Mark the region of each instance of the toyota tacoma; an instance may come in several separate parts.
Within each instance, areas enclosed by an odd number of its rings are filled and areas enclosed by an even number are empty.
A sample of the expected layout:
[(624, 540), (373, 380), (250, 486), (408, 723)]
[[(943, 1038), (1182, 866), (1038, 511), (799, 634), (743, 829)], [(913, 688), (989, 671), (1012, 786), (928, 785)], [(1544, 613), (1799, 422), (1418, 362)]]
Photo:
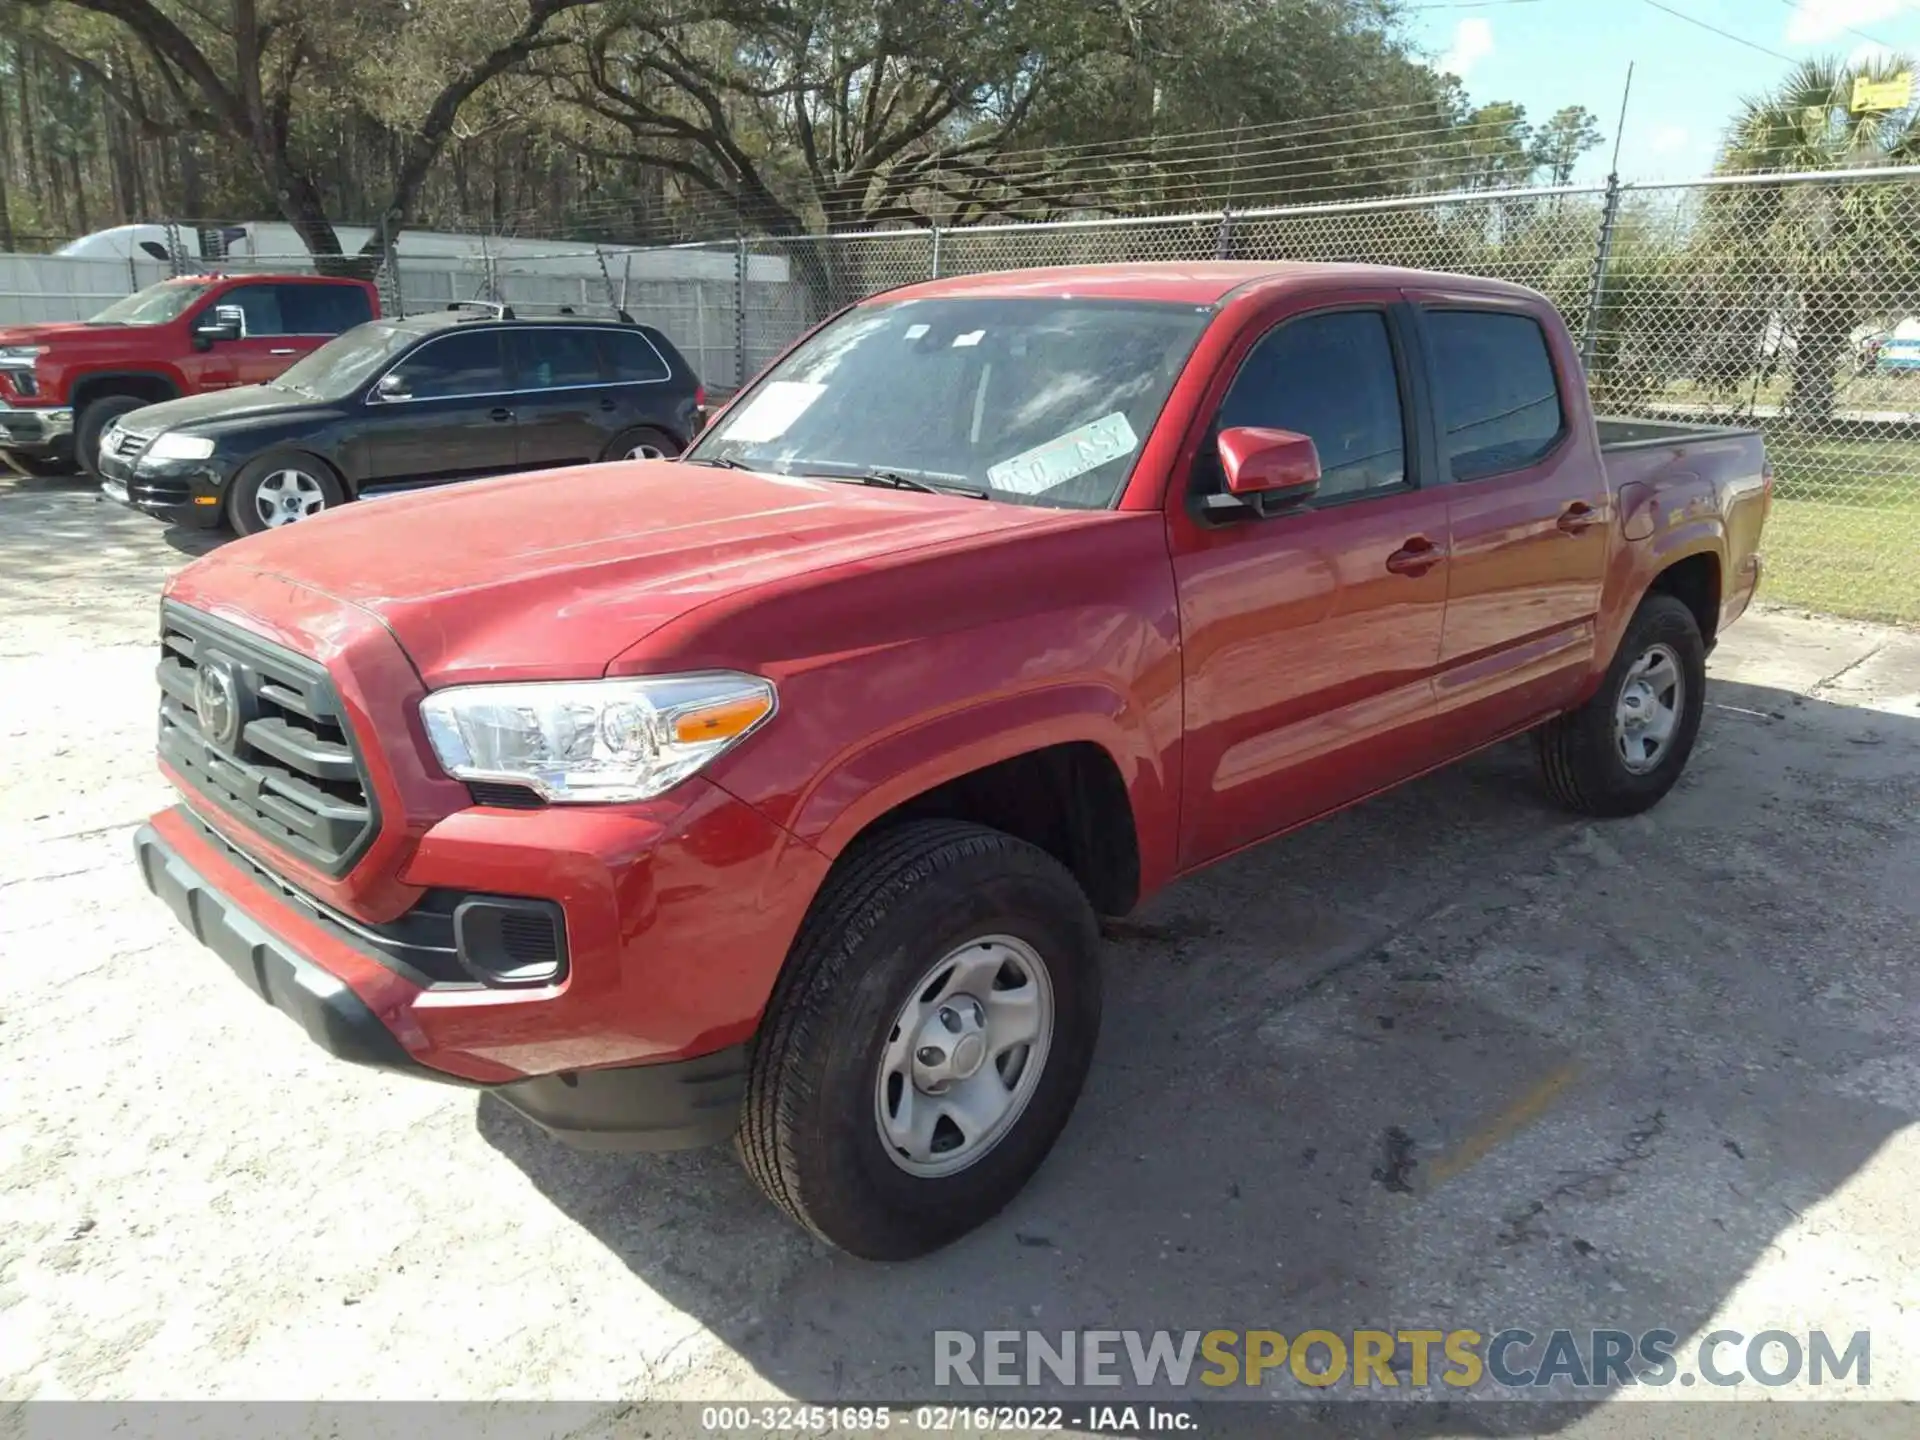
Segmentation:
[(1511, 736), (1531, 735), (1551, 794), (1590, 816), (1641, 813), (1676, 784), (1701, 724), (1706, 654), (1754, 596), (1773, 476), (1755, 431), (1595, 418), (1567, 328), (1540, 294), (1491, 280), (1355, 266), (1205, 263), (1035, 270), (944, 279), (873, 297), (828, 319), (730, 402), (681, 459), (537, 473), (345, 510), (235, 543), (178, 573), (161, 601), (159, 759), (181, 798), (137, 833), (144, 880), (243, 981), (340, 1059), (487, 1091), (567, 1142), (639, 1150), (732, 1141), (766, 1195), (818, 1236), (868, 1258), (918, 1255), (977, 1226), (1014, 1196), (1055, 1144), (1089, 1072), (1101, 1010), (1098, 924), (1197, 869)]

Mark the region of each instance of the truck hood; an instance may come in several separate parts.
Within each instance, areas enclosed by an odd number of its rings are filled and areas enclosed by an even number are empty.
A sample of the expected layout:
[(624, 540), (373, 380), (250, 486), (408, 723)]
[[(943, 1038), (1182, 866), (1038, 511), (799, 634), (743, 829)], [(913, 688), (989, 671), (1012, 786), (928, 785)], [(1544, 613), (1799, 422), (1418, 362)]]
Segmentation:
[[(278, 594), (315, 593), (372, 613), (393, 633), (430, 687), (495, 680), (584, 678), (602, 674), (614, 658), (665, 624), (721, 596), (830, 567), (858, 566), (902, 551), (970, 544), (999, 533), (1048, 529), (1100, 519), (1106, 512), (1065, 511), (657, 461), (602, 465), (530, 474), (354, 503), (317, 519), (231, 544), (180, 572), (168, 592), (183, 603), (227, 611), (220, 576), (235, 567), (296, 583)], [(325, 626), (325, 616), (261, 615), (268, 628)]]
[(101, 342), (111, 342), (133, 330), (156, 328), (118, 325), (97, 325), (80, 321), (48, 322), (0, 326), (0, 346), (21, 345), (58, 345), (66, 342), (81, 341), (91, 345)]

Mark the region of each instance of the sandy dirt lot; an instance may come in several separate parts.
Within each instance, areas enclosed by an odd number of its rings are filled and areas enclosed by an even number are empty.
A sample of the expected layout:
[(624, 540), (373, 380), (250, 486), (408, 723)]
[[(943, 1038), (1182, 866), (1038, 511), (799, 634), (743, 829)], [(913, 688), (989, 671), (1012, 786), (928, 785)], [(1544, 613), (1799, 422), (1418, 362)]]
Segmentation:
[[(935, 1328), (1576, 1328), (1872, 1331), (1872, 1394), (1920, 1396), (1920, 635), (1762, 611), (1736, 626), (1716, 655), (1703, 740), (1683, 786), (1651, 816), (1599, 826), (1568, 818), (1543, 799), (1521, 746), (1500, 749), (1177, 886), (1108, 935), (1108, 1018), (1090, 1086), (1058, 1152), (1007, 1214), (952, 1249), (908, 1267), (863, 1264), (818, 1247), (765, 1206), (727, 1152), (618, 1159), (567, 1152), (490, 1100), (337, 1065), (259, 1003), (143, 890), (129, 858), (132, 828), (169, 797), (152, 764), (156, 590), (194, 547), (72, 483), (0, 482), (0, 1398), (563, 1398), (600, 1402), (669, 1397), (926, 1398)], [(1586, 1430), (1633, 1406), (1610, 1403), (1564, 1420)]]

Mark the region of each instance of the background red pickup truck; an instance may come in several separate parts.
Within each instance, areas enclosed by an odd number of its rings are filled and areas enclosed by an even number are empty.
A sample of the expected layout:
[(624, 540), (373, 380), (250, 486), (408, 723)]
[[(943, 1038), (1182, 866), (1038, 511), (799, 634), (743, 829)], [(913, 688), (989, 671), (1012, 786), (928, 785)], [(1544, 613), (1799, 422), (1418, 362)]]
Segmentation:
[(266, 382), (336, 335), (379, 315), (378, 293), (371, 284), (357, 280), (295, 275), (205, 275), (165, 280), (116, 302), (87, 321), (0, 327), (0, 451), (27, 470), (47, 473), (76, 464), (94, 474), (100, 439), (111, 420), (146, 405), (206, 391)]
[(866, 1256), (911, 1256), (980, 1224), (1024, 1185), (1066, 1122), (1091, 1063), (1100, 1010), (1096, 914), (1120, 914), (1185, 873), (1508, 736), (1533, 731), (1552, 793), (1593, 815), (1644, 811), (1678, 780), (1702, 718), (1706, 652), (1754, 595), (1772, 475), (1755, 432), (1595, 420), (1566, 328), (1542, 296), (1498, 282), (1363, 267), (1209, 264), (1033, 271), (945, 280), (876, 296), (827, 323), (734, 401), (682, 460), (519, 477), (337, 514), (231, 546), (180, 573), (163, 602), (161, 763), (184, 796), (135, 841), (145, 880), (245, 981), (339, 1057), (484, 1088), (573, 1142), (644, 1149), (735, 1138), (755, 1180), (814, 1233)]

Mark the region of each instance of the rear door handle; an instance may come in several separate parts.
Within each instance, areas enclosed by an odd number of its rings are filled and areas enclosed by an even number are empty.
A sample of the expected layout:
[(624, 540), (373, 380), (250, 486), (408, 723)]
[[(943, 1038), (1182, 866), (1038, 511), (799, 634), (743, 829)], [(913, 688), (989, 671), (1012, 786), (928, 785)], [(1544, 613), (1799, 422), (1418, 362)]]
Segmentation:
[(1562, 513), (1557, 522), (1558, 528), (1569, 535), (1579, 535), (1599, 522), (1599, 513), (1591, 506), (1584, 502), (1575, 502)]
[(272, 348), (268, 354), (276, 356), (297, 354), (297, 350), (293, 347), (287, 347), (283, 348)]
[(496, 422), (508, 422), (514, 419), (514, 412), (508, 407), (495, 407), (488, 412), (490, 419)]
[(1385, 562), (1387, 570), (1393, 573), (1413, 577), (1422, 576), (1447, 557), (1446, 552), (1424, 537), (1416, 536), (1407, 541), (1402, 548), (1392, 553)]
[(617, 408), (617, 403), (612, 397), (604, 396), (599, 401), (599, 407), (602, 411), (611, 412)]

